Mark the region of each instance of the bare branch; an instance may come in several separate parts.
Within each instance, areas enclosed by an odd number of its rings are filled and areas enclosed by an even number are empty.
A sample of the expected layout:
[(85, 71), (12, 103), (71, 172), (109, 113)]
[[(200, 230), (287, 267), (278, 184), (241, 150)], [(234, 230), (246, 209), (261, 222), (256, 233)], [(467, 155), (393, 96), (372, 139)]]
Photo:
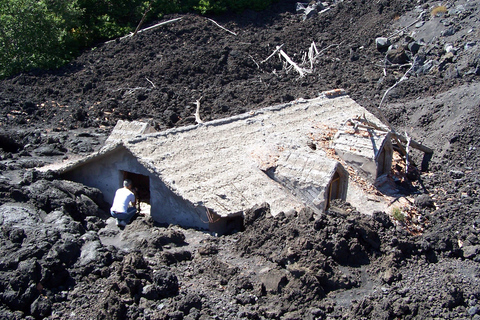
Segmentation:
[(139, 90), (151, 91), (152, 89), (150, 88), (140, 87), (137, 87), (133, 88), (122, 88), (114, 89), (110, 90), (113, 92), (121, 91), (125, 91), (125, 95), (130, 95)]
[(405, 134), (405, 135), (407, 139), (406, 149), (406, 153), (405, 157), (406, 165), (405, 173), (408, 173), (410, 162), (409, 153), (409, 149), (411, 140), (406, 131)]
[(182, 17), (178, 18), (177, 18), (162, 22), (152, 26), (138, 31), (137, 33), (145, 32), (146, 31), (155, 29), (160, 27), (161, 26), (172, 23), (178, 21), (182, 19)]
[(299, 67), (296, 63), (292, 61), (290, 57), (282, 50), (280, 49), (279, 51), (280, 53), (291, 66), (299, 73), (300, 77), (304, 77), (306, 72), (308, 72), (308, 71), (304, 69)]
[(197, 107), (196, 106), (195, 119), (197, 123), (198, 124), (202, 123), (205, 121), (201, 120), (199, 111), (200, 109), (200, 101), (203, 97), (203, 96), (201, 97), (195, 102)]
[(237, 34), (235, 32), (231, 31), (220, 25), (216, 22), (213, 20), (209, 18), (206, 19), (212, 22), (219, 27), (224, 30), (232, 34), (233, 35), (237, 36)]
[(150, 80), (148, 78), (144, 78), (154, 87), (152, 88), (156, 88), (155, 84)]
[(317, 53), (316, 57), (317, 57), (323, 53), (325, 51), (335, 46), (340, 46), (344, 41), (339, 42), (341, 43), (336, 44), (332, 44), (321, 50), (319, 50), (321, 51)]
[[(149, 27), (141, 30), (139, 30), (135, 33), (140, 33), (147, 31), (156, 29), (164, 25), (172, 23), (178, 21), (182, 19), (182, 17), (178, 18), (176, 18), (171, 20), (165, 21)], [(121, 40), (132, 37), (135, 34), (133, 33), (131, 33), (127, 35), (119, 38), (117, 39)], [(112, 40), (105, 42), (106, 44), (111, 43), (117, 41), (115, 40)]]
[(414, 67), (416, 63), (417, 58), (415, 57), (414, 61), (412, 62), (411, 66), (405, 73), (394, 85), (387, 89), (382, 98), (378, 108), (380, 109), (383, 103), (383, 102), (390, 91), (396, 87), (397, 85), (403, 81), (408, 79), (408, 75), (410, 72)]
[(135, 36), (138, 32), (140, 28), (144, 21), (147, 14), (151, 9), (151, 3), (149, 3), (149, 4), (141, 19), (141, 20), (137, 26), (132, 36)]
[(249, 56), (253, 61), (257, 67), (257, 69), (260, 69), (260, 66), (259, 65), (255, 60), (252, 55), (249, 54)]
[(281, 45), (276, 47), (276, 48), (272, 54), (267, 57), (267, 58), (260, 62), (261, 63), (265, 63), (267, 61), (277, 53), (280, 49), (281, 48), (282, 48), (284, 44)]

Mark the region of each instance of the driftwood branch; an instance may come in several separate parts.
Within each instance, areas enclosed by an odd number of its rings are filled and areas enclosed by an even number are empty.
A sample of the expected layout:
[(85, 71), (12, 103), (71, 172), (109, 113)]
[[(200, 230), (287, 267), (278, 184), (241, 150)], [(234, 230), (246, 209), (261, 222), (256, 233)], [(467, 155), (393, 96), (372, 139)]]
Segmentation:
[(134, 32), (132, 36), (135, 36), (138, 32), (140, 28), (144, 21), (147, 14), (151, 9), (151, 3), (149, 3), (149, 4), (141, 19)]
[(400, 83), (408, 79), (408, 76), (410, 72), (414, 67), (416, 63), (416, 58), (417, 60), (416, 56), (414, 60), (411, 65), (411, 66), (405, 73), (394, 85), (387, 89), (383, 96), (381, 100), (378, 108), (380, 109), (385, 99), (389, 92), (393, 89)]
[[(433, 152), (434, 151), (430, 148), (421, 144), (410, 138), (410, 140), (409, 144), (411, 147), (421, 151), (428, 154), (432, 154)], [(408, 143), (408, 138), (401, 135), (397, 133), (393, 132), (392, 133), (397, 139), (403, 143)]]
[(219, 24), (215, 21), (212, 19), (208, 18), (206, 19), (212, 22), (220, 28), (228, 32), (233, 35), (237, 36), (238, 35), (234, 32), (227, 29)]
[(292, 60), (291, 59), (284, 51), (280, 49), (279, 52), (292, 67), (299, 73), (300, 77), (304, 77), (307, 70), (304, 69), (300, 67)]
[(156, 88), (155, 84), (150, 80), (148, 78), (144, 78), (154, 87), (152, 88)]
[(264, 63), (266, 62), (272, 57), (282, 48), (284, 44), (281, 45), (276, 47), (276, 48), (272, 54), (267, 57), (267, 58), (260, 62), (260, 63)]
[(408, 173), (410, 164), (410, 160), (409, 149), (411, 140), (406, 131), (405, 134), (407, 141), (405, 150), (406, 152), (405, 158), (406, 166), (405, 173)]
[(196, 100), (195, 105), (196, 103), (195, 121), (196, 119), (197, 124), (203, 123), (205, 121), (201, 120), (200, 115), (200, 100), (204, 97), (200, 97), (200, 99)]
[[(182, 19), (182, 17), (178, 18), (177, 18), (162, 22), (146, 28), (144, 29), (139, 30), (135, 33), (140, 33), (147, 31), (156, 29), (164, 25), (172, 23), (178, 21)], [(131, 33), (127, 35), (119, 38), (117, 39), (121, 40), (132, 37), (135, 34), (133, 33)], [(111, 41), (107, 41), (106, 44), (116, 41), (117, 40), (109, 40)]]

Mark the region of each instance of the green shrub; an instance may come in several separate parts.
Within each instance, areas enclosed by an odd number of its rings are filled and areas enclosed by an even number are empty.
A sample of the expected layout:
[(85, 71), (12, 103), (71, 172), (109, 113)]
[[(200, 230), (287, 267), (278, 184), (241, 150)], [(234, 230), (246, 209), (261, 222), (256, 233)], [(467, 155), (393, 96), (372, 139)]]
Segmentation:
[(199, 0), (199, 1), (198, 5), (194, 6), (193, 8), (198, 11), (202, 14), (210, 13), (219, 14), (226, 11), (227, 9), (225, 5), (224, 6), (224, 1), (216, 0), (218, 1), (212, 0)]
[(0, 4), (0, 78), (17, 72), (34, 68), (49, 68), (57, 66), (61, 64), (65, 61), (65, 55), (56, 53), (63, 52), (61, 37), (62, 37), (62, 29), (59, 25), (59, 21), (55, 15), (47, 11), (47, 6), (43, 1), (25, 0), (3, 0)]
[(263, 10), (276, 0), (0, 0), (0, 78), (36, 68), (48, 69), (57, 67), (73, 58), (81, 49), (91, 46), (97, 42), (103, 41), (124, 35), (135, 30), (143, 15), (148, 10), (145, 23), (161, 17), (166, 14), (178, 12), (182, 13), (194, 10), (203, 14), (219, 14), (229, 10), (235, 12), (240, 12), (248, 8), (255, 10)]
[(396, 207), (392, 209), (392, 217), (396, 220), (400, 222), (404, 222), (405, 220), (405, 216), (401, 210), (400, 208)]
[(240, 12), (248, 8), (248, 9), (252, 9), (256, 11), (260, 11), (266, 9), (272, 2), (276, 2), (277, 1), (269, 0), (226, 0), (228, 7), (232, 10), (236, 12)]

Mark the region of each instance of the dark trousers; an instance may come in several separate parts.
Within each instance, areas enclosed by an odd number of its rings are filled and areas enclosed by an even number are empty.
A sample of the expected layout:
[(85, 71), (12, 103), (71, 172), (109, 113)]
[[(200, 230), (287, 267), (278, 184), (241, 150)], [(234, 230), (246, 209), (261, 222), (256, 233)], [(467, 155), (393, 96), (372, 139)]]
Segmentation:
[(137, 210), (135, 207), (129, 207), (127, 211), (127, 213), (120, 213), (112, 211), (111, 212), (111, 216), (119, 220), (122, 220), (126, 222), (128, 224), (135, 214), (136, 214)]

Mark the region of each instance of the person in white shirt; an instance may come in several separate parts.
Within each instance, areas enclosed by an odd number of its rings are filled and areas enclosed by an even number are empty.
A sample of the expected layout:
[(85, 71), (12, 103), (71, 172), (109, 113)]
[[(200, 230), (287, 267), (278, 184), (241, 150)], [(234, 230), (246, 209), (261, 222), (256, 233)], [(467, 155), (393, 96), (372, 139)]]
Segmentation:
[(123, 188), (118, 189), (115, 194), (113, 204), (110, 210), (112, 217), (117, 218), (117, 226), (125, 227), (130, 221), (137, 212), (136, 205), (136, 199), (135, 195), (132, 191), (132, 180), (126, 179), (123, 183)]

